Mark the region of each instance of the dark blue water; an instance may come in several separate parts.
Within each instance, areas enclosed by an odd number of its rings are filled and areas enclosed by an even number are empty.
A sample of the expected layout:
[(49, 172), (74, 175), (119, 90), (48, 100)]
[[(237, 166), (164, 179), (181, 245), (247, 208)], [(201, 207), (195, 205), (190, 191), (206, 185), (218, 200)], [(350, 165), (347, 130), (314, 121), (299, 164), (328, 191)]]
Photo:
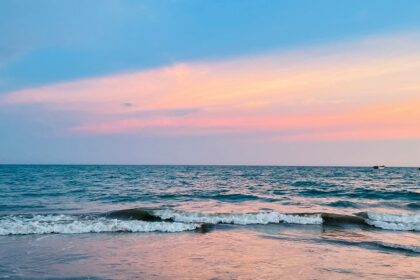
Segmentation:
[(250, 202), (270, 204), (276, 207), (282, 206), (287, 207), (291, 205), (309, 210), (329, 209), (335, 211), (373, 209), (377, 207), (393, 210), (415, 211), (420, 209), (420, 171), (414, 168), (388, 168), (384, 170), (375, 170), (371, 168), (325, 167), (265, 167), (231, 166), (74, 166), (58, 165), (54, 166), (34, 165), (0, 165), (0, 208), (1, 214), (17, 213), (84, 212), (91, 209), (122, 208), (128, 205), (179, 204), (207, 202), (238, 205)]
[[(127, 242), (127, 238), (136, 243), (152, 236), (174, 242), (171, 238), (186, 238), (179, 241), (195, 248), (201, 243), (189, 244), (197, 235), (209, 231), (216, 239), (228, 233), (232, 239), (240, 236), (248, 238), (251, 232), (259, 234), (253, 240), (262, 246), (271, 246), (280, 242), (285, 246), (300, 248), (298, 244), (311, 244), (320, 248), (357, 248), (363, 252), (375, 253), (418, 258), (420, 251), (420, 170), (413, 168), (388, 168), (380, 170), (368, 168), (332, 167), (268, 167), (240, 166), (93, 166), (41, 165), (0, 165), (0, 245), (11, 244), (18, 249), (21, 243), (26, 245), (12, 259), (19, 259), (28, 252), (25, 248), (40, 238), (54, 238), (56, 245), (48, 250), (48, 258), (70, 239), (78, 245), (88, 235), (91, 244), (98, 244), (104, 234), (124, 234), (124, 237), (109, 237), (116, 242)], [(27, 269), (14, 267), (9, 261), (10, 253), (0, 251), (0, 273), (11, 277), (32, 275)], [(55, 277), (63, 274), (65, 270), (58, 270), (51, 274), (45, 274), (45, 270), (64, 262), (44, 262), (44, 270), (33, 271), (34, 275)], [(101, 276), (104, 268), (106, 278), (120, 278), (109, 272), (110, 267), (95, 261), (88, 264), (100, 270), (88, 276)], [(35, 247), (28, 251), (38, 252), (24, 263), (23, 267), (31, 267), (31, 261), (42, 254)], [(156, 257), (163, 250), (150, 247), (150, 254)], [(416, 270), (408, 270), (408, 276), (416, 275)], [(60, 253), (54, 257), (62, 258), (68, 254)], [(351, 251), (342, 251), (342, 257)], [(379, 254), (370, 257), (381, 259)], [(50, 243), (40, 246), (45, 249)], [(264, 253), (259, 258), (263, 263)], [(170, 273), (178, 271), (174, 267)], [(134, 272), (133, 277), (140, 276)]]

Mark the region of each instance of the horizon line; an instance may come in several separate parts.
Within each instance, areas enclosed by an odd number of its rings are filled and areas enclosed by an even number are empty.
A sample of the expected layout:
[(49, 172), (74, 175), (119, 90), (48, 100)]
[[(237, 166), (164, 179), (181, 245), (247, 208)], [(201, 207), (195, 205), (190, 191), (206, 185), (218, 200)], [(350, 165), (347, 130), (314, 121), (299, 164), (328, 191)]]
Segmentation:
[[(370, 168), (376, 165), (298, 165), (276, 164), (190, 164), (186, 163), (184, 164), (176, 163), (172, 164), (168, 163), (0, 163), (0, 166), (12, 165), (13, 166), (25, 165), (26, 166), (30, 165), (43, 166), (190, 166), (197, 167), (201, 166), (216, 167), (337, 167), (360, 168)], [(394, 165), (383, 165), (387, 168), (420, 168), (420, 165), (415, 166), (415, 165), (406, 166)]]

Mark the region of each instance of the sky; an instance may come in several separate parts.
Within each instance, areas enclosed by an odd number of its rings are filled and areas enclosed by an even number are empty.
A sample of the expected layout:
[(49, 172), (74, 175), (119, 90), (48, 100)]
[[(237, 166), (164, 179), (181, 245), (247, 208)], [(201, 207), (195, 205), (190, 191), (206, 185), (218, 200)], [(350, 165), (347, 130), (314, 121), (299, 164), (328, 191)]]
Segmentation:
[(383, 0), (355, 1), (189, 1), (185, 0), (149, 1), (56, 1), (2, 0), (0, 7), (0, 163), (83, 164), (172, 164), (325, 165), (366, 166), (380, 164), (395, 166), (420, 166), (420, 2), (416, 0), (392, 1)]

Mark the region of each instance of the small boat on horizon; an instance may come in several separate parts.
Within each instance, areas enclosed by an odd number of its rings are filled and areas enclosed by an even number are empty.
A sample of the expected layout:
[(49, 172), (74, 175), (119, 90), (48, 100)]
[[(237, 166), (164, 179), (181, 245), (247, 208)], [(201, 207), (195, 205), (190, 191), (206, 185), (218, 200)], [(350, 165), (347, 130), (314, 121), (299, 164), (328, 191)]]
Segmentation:
[(372, 167), (375, 169), (384, 169), (385, 167), (385, 165), (376, 165)]

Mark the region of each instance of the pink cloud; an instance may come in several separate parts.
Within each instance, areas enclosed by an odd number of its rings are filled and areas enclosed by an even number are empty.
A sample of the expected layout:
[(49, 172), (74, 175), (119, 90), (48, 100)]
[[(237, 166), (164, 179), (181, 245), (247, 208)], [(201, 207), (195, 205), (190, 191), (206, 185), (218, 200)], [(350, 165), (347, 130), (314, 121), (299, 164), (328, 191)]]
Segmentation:
[(9, 93), (0, 100), (0, 106), (42, 105), (39, 109), (48, 112), (70, 112), (84, 117), (77, 125), (65, 128), (74, 133), (102, 134), (143, 133), (165, 135), (222, 133), (267, 132), (287, 135), (275, 139), (297, 140), (366, 139), (381, 139), (420, 138), (420, 109), (420, 85), (418, 81), (420, 74), (420, 49), (413, 47), (418, 45), (419, 39), (412, 35), (381, 38), (372, 38), (333, 46), (282, 53), (270, 53), (252, 57), (243, 57), (222, 61), (181, 63), (166, 67), (130, 73), (56, 84)]

